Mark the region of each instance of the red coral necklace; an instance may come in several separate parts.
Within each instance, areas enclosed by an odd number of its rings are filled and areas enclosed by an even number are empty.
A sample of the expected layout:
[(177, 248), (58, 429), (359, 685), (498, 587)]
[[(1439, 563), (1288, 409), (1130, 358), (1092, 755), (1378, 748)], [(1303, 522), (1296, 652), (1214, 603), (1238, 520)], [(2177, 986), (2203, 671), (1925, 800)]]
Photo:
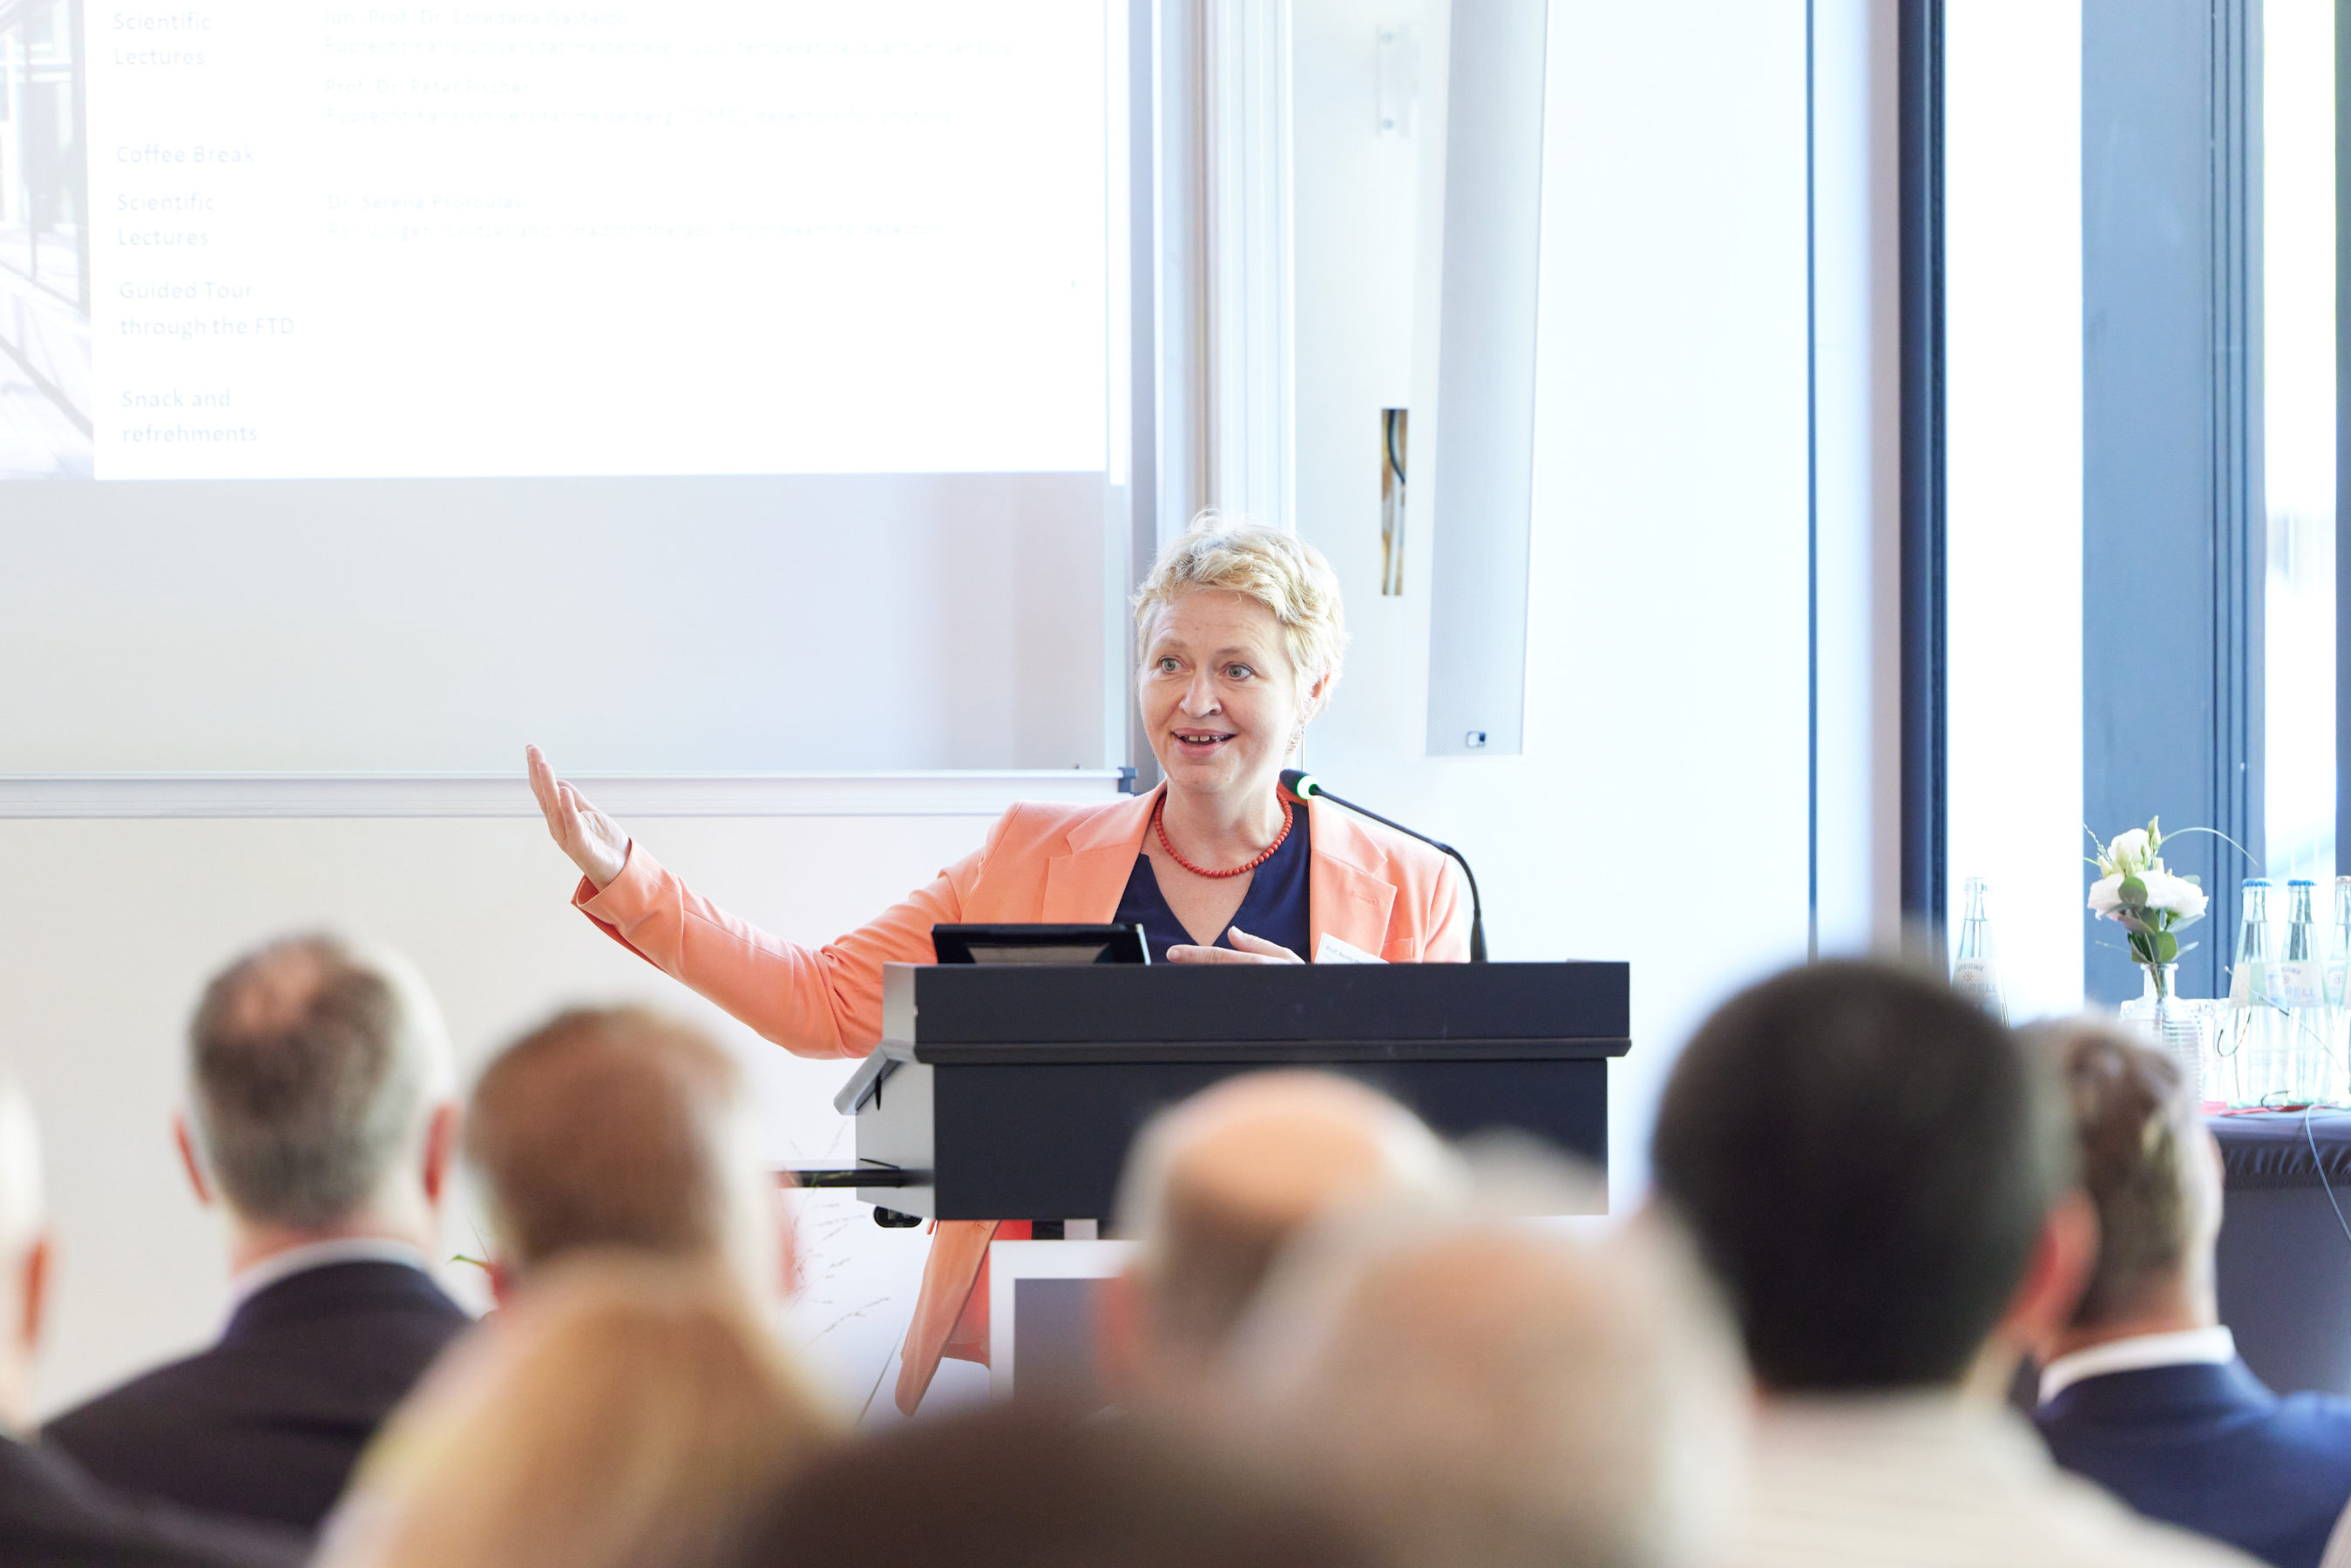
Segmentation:
[(1221, 870), (1207, 869), (1193, 864), (1176, 849), (1165, 830), (1162, 815), (1165, 797), (1164, 793), (1154, 809), (1153, 824), (1162, 847), (1182, 868), (1196, 876), (1213, 879), (1229, 878), (1250, 872), (1269, 860), (1280, 847), (1292, 826), (1293, 807), (1287, 795), (1281, 795), (1282, 823), (1271, 844), (1253, 858), (1239, 866)]

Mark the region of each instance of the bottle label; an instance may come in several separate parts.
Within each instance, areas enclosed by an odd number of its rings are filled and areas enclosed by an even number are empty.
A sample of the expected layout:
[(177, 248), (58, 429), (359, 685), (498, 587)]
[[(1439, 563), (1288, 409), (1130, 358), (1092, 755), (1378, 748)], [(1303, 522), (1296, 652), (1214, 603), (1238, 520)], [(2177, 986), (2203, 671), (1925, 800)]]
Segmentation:
[(2243, 1008), (2257, 1004), (2267, 1005), (2271, 994), (2265, 975), (2261, 972), (2264, 966), (2258, 961), (2237, 964), (2233, 967), (2229, 1002), (2231, 1007)]
[(1996, 1009), (2000, 1002), (2000, 987), (1995, 964), (1991, 961), (1980, 959), (1961, 959), (1955, 961), (1952, 970), (1952, 986), (1957, 992), (1983, 1007)]
[(2323, 966), (2319, 961), (2307, 959), (2288, 959), (2276, 961), (2270, 974), (2270, 995), (2278, 1005), (2290, 1008), (2318, 1008), (2326, 1005)]
[(2351, 955), (2342, 955), (2330, 960), (2325, 966), (2325, 1001), (2328, 1005), (2343, 1005), (2345, 1002), (2345, 984), (2347, 974), (2351, 974)]

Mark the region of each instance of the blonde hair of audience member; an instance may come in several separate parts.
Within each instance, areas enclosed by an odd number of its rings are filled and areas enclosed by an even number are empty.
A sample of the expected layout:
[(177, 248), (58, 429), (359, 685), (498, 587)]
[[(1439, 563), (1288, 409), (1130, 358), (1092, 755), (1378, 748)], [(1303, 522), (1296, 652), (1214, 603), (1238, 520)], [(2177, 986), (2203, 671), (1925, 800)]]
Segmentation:
[(1458, 1159), (1418, 1118), (1393, 1100), (1353, 1080), (1324, 1073), (1276, 1070), (1227, 1080), (1155, 1116), (1137, 1137), (1116, 1203), (1120, 1229), (1140, 1242), (1136, 1260), (1122, 1276), (1105, 1283), (1099, 1322), (1101, 1373), (1118, 1397), (1162, 1406), (1215, 1393), (1210, 1370), (1286, 1241), (1311, 1221), (1353, 1204), (1424, 1207), (1447, 1202), (1467, 1180)]
[(465, 1158), (481, 1178), (495, 1244), (491, 1282), (502, 1300), (517, 1281), (573, 1251), (622, 1247), (681, 1259), (725, 1260), (759, 1296), (780, 1294), (790, 1278), (789, 1217), (777, 1182), (760, 1157), (753, 1105), (739, 1064), (702, 1031), (643, 1008), (567, 1010), (506, 1048), (484, 1071), (474, 1090), (465, 1124)]
[(835, 1421), (759, 1324), (739, 1282), (725, 1270), (627, 1254), (575, 1257), (553, 1268), (442, 1364), (371, 1449), (326, 1534), (321, 1568), (695, 1568), (720, 1559), (774, 1488), (838, 1436)]
[(0, 1321), (0, 1428), (21, 1433), (30, 1426), (32, 1362), (43, 1332), (52, 1251), (47, 1228), (38, 1128), (29, 1104), (15, 1081), (0, 1075), (0, 1281), (5, 1281), (0, 1302), (7, 1315)]
[(439, 1008), (414, 967), (400, 955), (322, 932), (277, 939), (239, 958), (208, 984), (191, 1023), (187, 1106), (173, 1127), (186, 1172), (201, 1202), (220, 1204), (230, 1219), (232, 1266), (241, 1269), (301, 1244), (342, 1238), (384, 1238), (428, 1250), (434, 1246), (455, 1137), (453, 1054)]
[[(1595, 1241), (1494, 1218), (1374, 1230), (1365, 1215), (1303, 1239), (1278, 1272), (1243, 1334), (1245, 1368), (1265, 1406), (1267, 1452), (1356, 1513), (1405, 1568), (1498, 1567), (1662, 1568), (1700, 1561), (1718, 1546), (1740, 1507), (1750, 1402), (1730, 1323), (1675, 1226), (1653, 1211)], [(1574, 1211), (1560, 1204), (1529, 1204), (1524, 1191), (1498, 1204), (1506, 1210)]]
[(2059, 1064), (2080, 1146), (2082, 1182), (2098, 1215), (2096, 1258), (2071, 1320), (2035, 1347), (2043, 1361), (2116, 1338), (2208, 1328), (2220, 1323), (2215, 1276), (2216, 1248), (2222, 1218), (2224, 1177), (2219, 1145), (2203, 1124), (2179, 1069), (2170, 1059), (2106, 1025), (2085, 1019), (2036, 1026), (2024, 1032), (2028, 1040)]

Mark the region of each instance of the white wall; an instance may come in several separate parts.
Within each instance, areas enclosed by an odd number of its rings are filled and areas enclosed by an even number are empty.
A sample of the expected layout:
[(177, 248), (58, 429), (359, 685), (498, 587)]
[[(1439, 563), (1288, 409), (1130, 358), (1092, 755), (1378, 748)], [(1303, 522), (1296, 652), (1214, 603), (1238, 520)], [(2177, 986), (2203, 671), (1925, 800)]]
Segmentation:
[[(467, 1079), (495, 1048), (559, 1004), (580, 999), (639, 999), (705, 1022), (756, 1070), (777, 1158), (822, 1161), (847, 1156), (846, 1124), (829, 1105), (846, 1064), (801, 1062), (760, 1041), (604, 937), (567, 905), (574, 877), (535, 820), (0, 822), (9, 897), (0, 903), (0, 1052), (24, 1078), (47, 1132), (47, 1163), (62, 1257), (53, 1335), (42, 1366), (38, 1407), (51, 1413), (149, 1362), (210, 1340), (228, 1303), (218, 1229), (190, 1196), (168, 1142), (186, 1013), (206, 976), (235, 953), (272, 933), (323, 924), (363, 931), (399, 945), (416, 959), (446, 1009)], [(862, 920), (978, 843), (987, 817), (797, 818), (651, 820), (629, 826), (673, 867), (730, 909), (794, 940), (822, 940)], [(927, 1245), (921, 1231), (882, 1231), (845, 1194), (799, 1197), (807, 1288), (790, 1325), (827, 1381), (853, 1409), (892, 1362)], [(481, 1255), (469, 1212), (452, 1214), (446, 1249)], [(474, 1270), (444, 1268), (452, 1287), (482, 1303)], [(941, 1389), (984, 1384), (984, 1374), (951, 1363)]]
[[(1620, 1200), (1645, 1186), (1646, 1127), (1671, 1054), (1701, 1014), (1738, 984), (1805, 954), (1807, 935), (1805, 7), (1746, 0), (1552, 0), (1550, 21), (1526, 753), (1517, 758), (1429, 760), (1421, 754), (1420, 628), (1425, 618), (1433, 388), (1426, 244), (1413, 219), (1430, 211), (1442, 78), (1442, 0), (1422, 11), (1421, 131), (1411, 148), (1374, 131), (1374, 26), (1412, 15), (1409, 5), (1296, 0), (1298, 524), (1341, 573), (1355, 639), (1337, 703), (1309, 737), (1311, 765), (1332, 787), (1456, 842), (1481, 869), (1494, 957), (1625, 959), (1633, 962), (1635, 1051), (1612, 1072), (1612, 1167)], [(1413, 408), (1407, 595), (1378, 597), (1378, 410)]]

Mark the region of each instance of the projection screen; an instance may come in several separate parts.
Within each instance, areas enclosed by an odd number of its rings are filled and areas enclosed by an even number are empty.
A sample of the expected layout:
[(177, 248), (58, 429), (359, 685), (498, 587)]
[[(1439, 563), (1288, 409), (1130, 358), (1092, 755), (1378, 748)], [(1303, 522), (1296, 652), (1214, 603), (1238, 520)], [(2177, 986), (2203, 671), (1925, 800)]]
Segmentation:
[(14, 0), (0, 16), (0, 772), (238, 770), (458, 771), (510, 767), (527, 738), (583, 773), (1102, 766), (1113, 581), (1111, 403), (1122, 244), (1123, 7), (1099, 0), (562, 5)]

